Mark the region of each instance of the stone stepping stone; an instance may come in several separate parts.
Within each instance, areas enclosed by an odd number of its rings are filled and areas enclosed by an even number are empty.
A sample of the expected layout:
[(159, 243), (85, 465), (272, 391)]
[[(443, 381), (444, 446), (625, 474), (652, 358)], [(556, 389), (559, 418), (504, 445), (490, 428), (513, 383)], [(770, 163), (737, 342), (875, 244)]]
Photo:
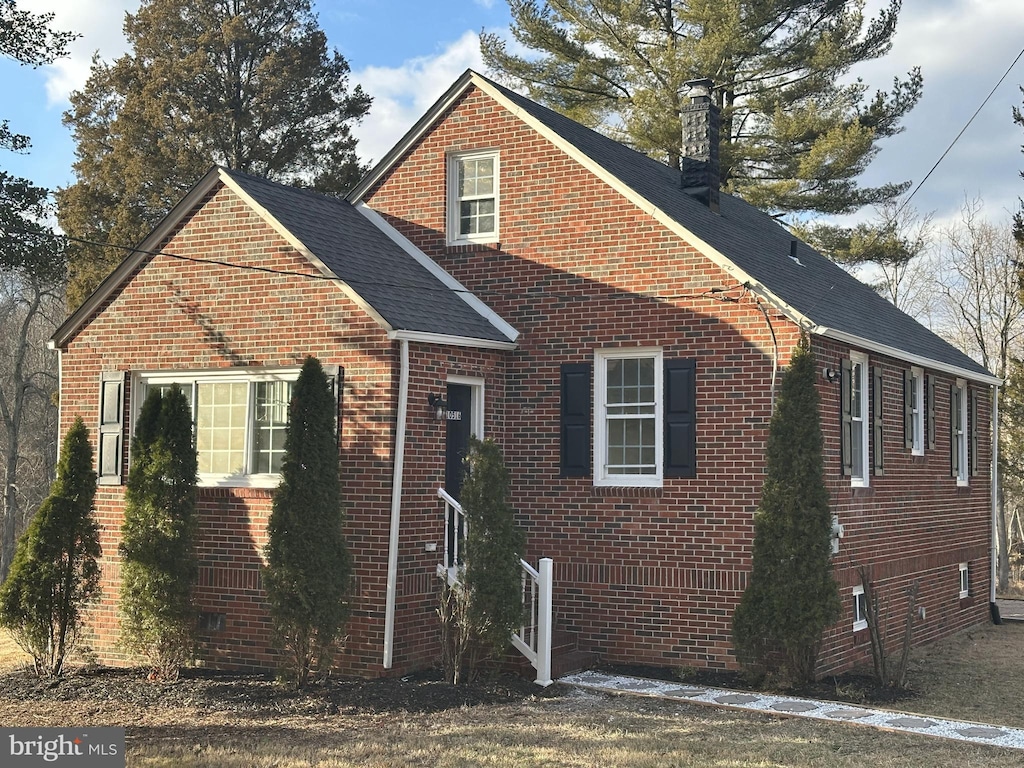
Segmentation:
[(617, 687), (627, 690), (649, 690), (657, 688), (659, 684), (643, 680), (624, 680), (617, 683)]
[(772, 709), (784, 712), (792, 712), (799, 713), (811, 711), (819, 709), (819, 705), (813, 704), (808, 702), (792, 701), (782, 701), (771, 705)]
[(893, 719), (888, 721), (888, 725), (904, 728), (929, 728), (935, 726), (935, 723), (924, 719), (911, 717), (902, 717)]
[(845, 720), (853, 720), (870, 717), (871, 713), (862, 710), (852, 709), (840, 709), (825, 713), (827, 717)]
[(734, 704), (738, 705), (749, 704), (758, 701), (761, 697), (745, 694), (731, 694), (729, 695), (720, 696), (713, 699), (717, 702), (723, 704)]
[(957, 730), (958, 733), (969, 738), (999, 738), (1006, 735), (1006, 732), (997, 728), (992, 728), (977, 726)]
[(703, 695), (707, 693), (707, 689), (695, 688), (674, 688), (663, 691), (664, 695), (676, 697), (695, 697)]

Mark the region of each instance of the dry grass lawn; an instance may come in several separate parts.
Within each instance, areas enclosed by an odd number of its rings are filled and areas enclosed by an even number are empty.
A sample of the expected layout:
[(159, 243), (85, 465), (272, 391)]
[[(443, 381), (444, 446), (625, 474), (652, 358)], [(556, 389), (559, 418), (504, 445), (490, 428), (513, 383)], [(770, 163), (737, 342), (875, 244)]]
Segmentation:
[[(364, 766), (493, 766), (497, 768), (531, 766), (698, 766), (711, 768), (797, 766), (874, 767), (1021, 766), (1024, 753), (847, 725), (725, 711), (646, 698), (607, 696), (565, 689), (507, 703), (470, 706), (431, 712), (340, 710), (330, 714), (282, 713), (265, 708), (248, 714), (221, 710), (207, 702), (159, 701), (147, 706), (99, 697), (75, 697), (73, 685), (61, 701), (49, 696), (15, 698), (4, 694), (0, 678), (0, 722), (18, 726), (123, 725), (128, 729), (128, 766), (185, 766), (199, 768), (276, 768)], [(1024, 625), (981, 626), (915, 654), (911, 681), (920, 694), (901, 708), (925, 714), (1024, 726), (1019, 694), (1024, 688)], [(25, 660), (7, 640), (0, 641), (0, 666)]]

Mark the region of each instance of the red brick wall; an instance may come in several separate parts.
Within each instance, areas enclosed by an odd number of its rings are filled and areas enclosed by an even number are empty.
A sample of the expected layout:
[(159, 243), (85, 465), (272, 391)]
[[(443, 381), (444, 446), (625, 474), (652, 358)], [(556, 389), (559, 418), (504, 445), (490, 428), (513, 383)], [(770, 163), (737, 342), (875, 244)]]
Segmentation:
[[(763, 479), (763, 453), (770, 414), (773, 355), (784, 365), (798, 336), (795, 325), (770, 310), (763, 314), (754, 297), (718, 268), (480, 92), (471, 90), (408, 152), (399, 165), (367, 195), (368, 203), (522, 333), (518, 349), (508, 356), (503, 445), (513, 479), (513, 499), (528, 533), (531, 556), (555, 558), (557, 624), (580, 631), (581, 641), (611, 661), (731, 667), (730, 616), (747, 580), (753, 516)], [(830, 491), (847, 530), (837, 565), (848, 613), (851, 577), (846, 557), (892, 564), (874, 567), (883, 593), (896, 593), (908, 579), (920, 578), (928, 612), (916, 636), (927, 639), (983, 619), (986, 591), (988, 483), (974, 478), (969, 489), (956, 489), (941, 443), (922, 463), (902, 459), (902, 409), (895, 361), (877, 360), (886, 367), (887, 476), (869, 489), (854, 492), (838, 473), (838, 385), (822, 384)], [(666, 480), (661, 489), (600, 488), (590, 480), (558, 477), (559, 364), (592, 360), (597, 349), (661, 346), (666, 357), (697, 360), (698, 473), (696, 479)], [(445, 161), (448, 153), (484, 149), (500, 151), (500, 243), (452, 247), (445, 244)], [(822, 666), (835, 669), (857, 659), (846, 614), (829, 637)], [(969, 558), (978, 596), (965, 608), (956, 599), (956, 562)], [(819, 355), (833, 357), (844, 353), (837, 346), (818, 344)], [(948, 411), (939, 406), (939, 428), (948, 430)], [(888, 538), (885, 546), (876, 546), (880, 531)]]
[[(340, 447), (347, 538), (356, 564), (358, 593), (354, 601), (347, 648), (339, 663), (344, 668), (372, 674), (380, 670), (383, 602), (394, 423), (394, 402), (397, 395), (397, 346), (388, 341), (383, 330), (336, 287), (321, 281), (159, 257), (149, 260), (66, 346), (62, 353), (62, 425), (65, 429), (79, 414), (93, 430), (97, 426), (100, 371), (212, 370), (270, 366), (300, 366), (307, 354), (344, 369), (344, 386), (341, 394)], [(268, 489), (202, 488), (198, 495), (201, 531), (199, 542), (200, 578), (196, 596), (199, 610), (225, 614), (224, 630), (204, 633), (200, 659), (223, 666), (265, 668), (274, 664), (259, 571), (272, 495)], [(219, 186), (162, 247), (173, 254), (315, 274), (309, 263), (230, 191)], [(124, 487), (100, 486), (96, 507), (102, 532), (103, 601), (89, 613), (92, 646), (104, 661), (125, 662), (118, 649), (118, 546)]]

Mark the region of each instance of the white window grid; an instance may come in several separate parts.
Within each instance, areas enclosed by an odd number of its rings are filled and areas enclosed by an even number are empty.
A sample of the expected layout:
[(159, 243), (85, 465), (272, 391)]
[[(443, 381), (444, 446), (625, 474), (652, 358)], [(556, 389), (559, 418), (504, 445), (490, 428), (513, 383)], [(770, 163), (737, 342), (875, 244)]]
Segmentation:
[(489, 151), (454, 155), (449, 158), (448, 185), (448, 240), (453, 243), (480, 242), (491, 242), (496, 240), (499, 226), (499, 158), (497, 152)]
[(954, 391), (956, 400), (952, 415), (954, 420), (953, 429), (953, 438), (956, 444), (955, 448), (958, 454), (957, 475), (957, 484), (967, 486), (969, 473), (968, 460), (967, 434), (968, 428), (968, 408), (966, 382), (961, 379), (957, 379)]
[(851, 434), (851, 454), (852, 462), (851, 485), (859, 487), (869, 486), (869, 414), (870, 400), (868, 385), (868, 356), (862, 353), (851, 351), (851, 408), (850, 412), (852, 425)]
[(969, 597), (969, 564), (965, 562), (959, 564), (958, 573), (959, 571), (959, 598), (961, 599)]
[(911, 393), (910, 401), (911, 413), (912, 447), (912, 455), (924, 455), (924, 372), (922, 368), (912, 366), (910, 379)]
[(602, 350), (595, 353), (595, 419), (594, 464), (596, 485), (632, 487), (657, 487), (663, 483), (663, 376), (662, 353), (660, 348), (631, 349)]
[(141, 373), (136, 376), (132, 414), (137, 417), (148, 390), (155, 386), (165, 391), (176, 384), (184, 393), (192, 410), (194, 438), (198, 453), (198, 478), (200, 486), (235, 486), (274, 487), (280, 482), (279, 468), (287, 422), (287, 401), (284, 396), (300, 373), (298, 368), (240, 374), (213, 372), (197, 373), (188, 371)]

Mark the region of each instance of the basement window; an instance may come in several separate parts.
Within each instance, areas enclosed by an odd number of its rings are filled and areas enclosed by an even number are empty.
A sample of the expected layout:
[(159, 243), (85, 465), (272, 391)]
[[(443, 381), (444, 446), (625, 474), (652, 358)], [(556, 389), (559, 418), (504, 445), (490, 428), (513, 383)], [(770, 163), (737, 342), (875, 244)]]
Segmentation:
[(853, 628), (855, 632), (864, 630), (868, 628), (866, 598), (863, 585), (858, 585), (852, 589), (853, 603), (853, 613), (854, 617)]

